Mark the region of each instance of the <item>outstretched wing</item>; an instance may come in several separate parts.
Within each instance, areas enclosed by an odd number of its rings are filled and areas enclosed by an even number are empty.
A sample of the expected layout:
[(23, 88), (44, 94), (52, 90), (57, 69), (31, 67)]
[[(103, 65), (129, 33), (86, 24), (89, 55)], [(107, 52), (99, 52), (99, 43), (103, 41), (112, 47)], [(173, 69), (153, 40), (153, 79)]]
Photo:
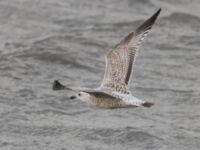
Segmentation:
[(114, 90), (125, 94), (129, 94), (128, 85), (130, 77), (132, 73), (132, 66), (136, 56), (137, 50), (138, 52), (139, 47), (151, 28), (158, 16), (161, 10), (160, 8), (154, 15), (147, 20), (140, 26), (137, 28), (135, 32), (132, 32), (125, 37), (120, 43), (115, 46), (113, 50), (109, 51), (107, 55), (106, 56), (106, 67), (103, 82), (102, 80), (101, 88), (110, 88)]

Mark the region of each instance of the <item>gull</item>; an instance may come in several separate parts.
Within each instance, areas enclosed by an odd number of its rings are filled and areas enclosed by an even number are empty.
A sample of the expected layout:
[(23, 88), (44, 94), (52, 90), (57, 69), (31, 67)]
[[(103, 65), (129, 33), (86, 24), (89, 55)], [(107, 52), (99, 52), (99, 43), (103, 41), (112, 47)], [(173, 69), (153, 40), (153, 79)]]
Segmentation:
[[(131, 77), (133, 69), (133, 65), (135, 61), (139, 48), (142, 42), (149, 32), (156, 20), (159, 14), (160, 14), (161, 8), (134, 31), (130, 33), (122, 40), (111, 50), (107, 54), (105, 58), (106, 63), (104, 77), (100, 86), (100, 87), (93, 89), (86, 89), (79, 90), (77, 95), (69, 97), (72, 99), (77, 98), (82, 101), (88, 103), (89, 105), (104, 108), (113, 108), (136, 107), (142, 106), (146, 107), (150, 107), (155, 104), (152, 102), (144, 101), (137, 98), (132, 95), (129, 86), (129, 81)], [(53, 84), (53, 90), (61, 90), (65, 89), (68, 90), (73, 90), (63, 85), (56, 79)]]

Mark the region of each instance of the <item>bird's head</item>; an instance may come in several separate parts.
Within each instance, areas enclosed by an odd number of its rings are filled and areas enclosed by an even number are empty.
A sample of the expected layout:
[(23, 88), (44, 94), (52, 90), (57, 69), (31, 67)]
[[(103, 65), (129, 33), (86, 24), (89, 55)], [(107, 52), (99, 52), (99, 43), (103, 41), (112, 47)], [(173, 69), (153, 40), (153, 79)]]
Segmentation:
[(89, 99), (90, 95), (88, 93), (84, 92), (80, 91), (82, 92), (80, 92), (76, 95), (75, 96), (71, 96), (70, 99), (78, 98), (79, 99), (83, 101), (87, 101)]

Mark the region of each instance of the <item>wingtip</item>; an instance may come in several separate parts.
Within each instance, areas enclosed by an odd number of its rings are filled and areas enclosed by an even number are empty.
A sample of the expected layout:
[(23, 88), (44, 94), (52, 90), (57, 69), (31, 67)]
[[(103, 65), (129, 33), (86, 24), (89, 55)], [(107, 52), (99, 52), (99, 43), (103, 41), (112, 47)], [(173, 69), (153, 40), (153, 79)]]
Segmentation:
[(160, 13), (162, 9), (163, 8), (159, 8), (157, 12), (159, 12)]
[(153, 24), (154, 24), (162, 9), (160, 8), (148, 19), (140, 26), (139, 27), (136, 31), (136, 32), (140, 32), (139, 33), (144, 30), (151, 28)]
[(153, 25), (159, 15), (162, 9), (160, 8), (148, 19), (151, 23), (152, 22)]
[(58, 80), (54, 80), (52, 88), (54, 90), (60, 90), (65, 89), (65, 86), (61, 84)]
[(159, 15), (162, 9), (160, 7), (156, 12), (151, 18), (155, 21)]
[(157, 18), (157, 17), (160, 13), (162, 9), (160, 7), (155, 14), (156, 18)]

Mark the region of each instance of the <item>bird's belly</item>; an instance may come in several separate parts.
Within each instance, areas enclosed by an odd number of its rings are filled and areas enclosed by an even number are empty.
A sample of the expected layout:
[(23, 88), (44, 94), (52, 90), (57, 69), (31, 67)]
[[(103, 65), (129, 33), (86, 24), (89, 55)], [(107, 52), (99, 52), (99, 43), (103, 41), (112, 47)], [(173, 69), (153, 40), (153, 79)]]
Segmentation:
[(123, 101), (121, 99), (111, 98), (103, 98), (91, 97), (88, 102), (88, 104), (92, 105), (93, 106), (104, 108), (116, 108), (129, 107), (133, 107), (133, 105), (128, 105)]

